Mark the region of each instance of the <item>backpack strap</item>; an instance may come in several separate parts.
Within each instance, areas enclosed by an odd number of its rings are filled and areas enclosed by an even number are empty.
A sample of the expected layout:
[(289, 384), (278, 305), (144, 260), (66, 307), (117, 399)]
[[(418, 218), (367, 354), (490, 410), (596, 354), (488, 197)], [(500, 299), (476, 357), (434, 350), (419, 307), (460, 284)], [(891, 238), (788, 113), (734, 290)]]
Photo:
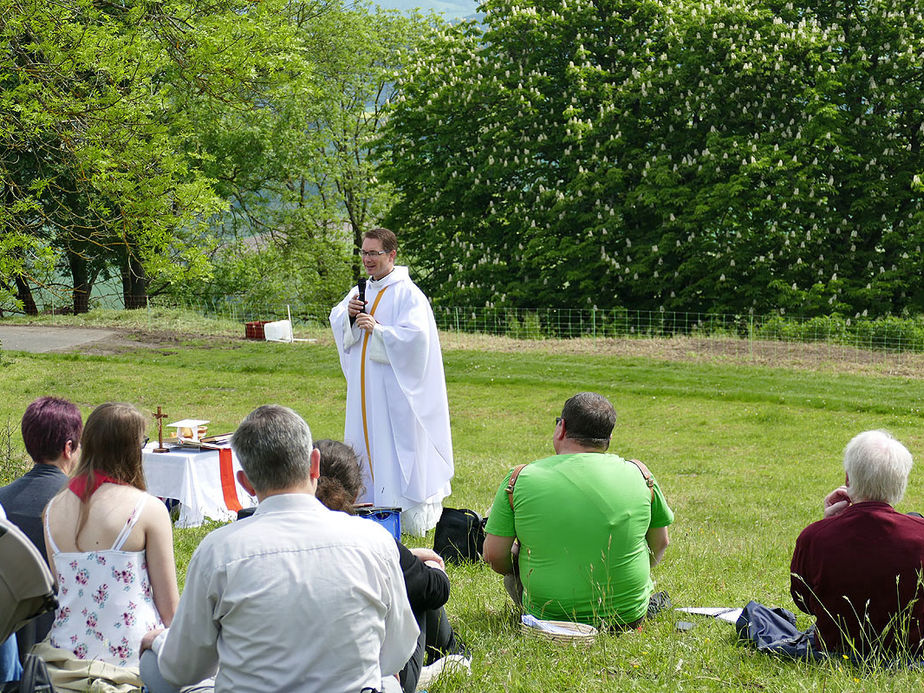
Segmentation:
[(506, 487), (505, 490), (508, 496), (508, 501), (512, 512), (514, 510), (513, 497), (514, 488), (518, 477), (521, 471), (525, 468), (526, 464), (521, 464), (514, 467)]
[(651, 496), (649, 501), (653, 502), (654, 496), (654, 481), (651, 473), (646, 466), (640, 461), (636, 459), (627, 460), (636, 466), (642, 475), (646, 484), (650, 491)]

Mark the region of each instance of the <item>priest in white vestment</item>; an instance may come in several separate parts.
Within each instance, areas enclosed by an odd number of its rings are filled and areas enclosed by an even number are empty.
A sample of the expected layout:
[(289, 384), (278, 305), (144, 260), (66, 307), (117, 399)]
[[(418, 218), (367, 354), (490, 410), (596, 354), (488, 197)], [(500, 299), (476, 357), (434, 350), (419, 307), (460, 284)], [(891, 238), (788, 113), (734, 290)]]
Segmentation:
[(348, 388), (344, 440), (355, 449), (362, 462), (366, 490), (359, 502), (369, 502), (381, 507), (402, 507), (401, 522), (403, 532), (420, 536), (436, 525), (442, 510), (442, 501), (449, 493), (454, 469), (447, 396), (440, 344), (429, 300), (409, 278), (407, 267), (394, 265), (397, 249), (396, 235), (387, 229), (375, 229), (365, 233), (362, 245), (363, 266), (370, 276), (365, 291), (365, 302), (360, 301), (356, 287), (331, 311), (330, 321)]

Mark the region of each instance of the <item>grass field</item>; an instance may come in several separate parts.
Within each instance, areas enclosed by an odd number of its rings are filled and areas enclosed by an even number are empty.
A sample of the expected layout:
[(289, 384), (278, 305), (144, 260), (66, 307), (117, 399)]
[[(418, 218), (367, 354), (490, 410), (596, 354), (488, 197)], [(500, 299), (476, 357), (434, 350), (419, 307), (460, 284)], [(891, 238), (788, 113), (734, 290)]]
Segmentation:
[[(506, 471), (515, 464), (550, 454), (555, 419), (565, 399), (579, 390), (595, 390), (610, 398), (620, 413), (611, 449), (647, 462), (677, 515), (665, 560), (655, 571), (658, 589), (667, 590), (676, 605), (742, 606), (750, 599), (794, 609), (788, 590), (788, 565), (796, 536), (805, 525), (820, 517), (823, 494), (844, 480), (839, 456), (852, 435), (867, 428), (888, 428), (919, 458), (924, 450), (924, 380), (710, 363), (691, 363), (596, 353), (550, 353), (534, 346), (518, 353), (451, 348), (444, 350), (456, 464), (454, 492), (446, 504), (486, 511)], [(856, 669), (842, 660), (816, 666), (771, 659), (737, 645), (730, 625), (698, 619), (692, 632), (675, 631), (679, 614), (665, 614), (639, 632), (604, 636), (590, 649), (562, 647), (522, 639), (497, 575), (480, 565), (449, 569), (454, 591), (447, 607), (451, 620), (475, 652), (471, 678), (443, 677), (430, 693), (447, 691), (776, 690), (916, 691), (924, 687), (924, 673)], [(209, 418), (212, 431), (231, 430), (255, 406), (272, 401), (291, 406), (308, 420), (316, 437), (341, 437), (346, 388), (331, 341), (321, 334), (317, 342), (283, 345), (204, 337), (117, 355), (3, 353), (0, 362), (0, 459), (23, 459), (17, 424), (26, 405), (36, 396), (53, 393), (76, 401), (86, 414), (99, 402), (124, 399), (150, 412), (159, 405), (171, 416)], [(181, 579), (193, 548), (208, 528), (175, 531)], [(924, 509), (924, 472), (914, 471), (901, 510)], [(9, 461), (0, 472), (0, 484), (20, 473)]]

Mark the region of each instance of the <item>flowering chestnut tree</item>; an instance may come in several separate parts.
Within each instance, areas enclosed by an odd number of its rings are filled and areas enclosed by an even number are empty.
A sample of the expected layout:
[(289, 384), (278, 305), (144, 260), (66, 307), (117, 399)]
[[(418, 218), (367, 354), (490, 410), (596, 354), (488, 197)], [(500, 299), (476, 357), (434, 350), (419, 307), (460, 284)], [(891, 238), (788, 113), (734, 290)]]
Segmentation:
[(885, 313), (922, 309), (922, 193), (912, 180), (922, 169), (924, 18), (913, 0), (792, 4), (737, 1), (670, 3), (649, 0), (596, 3), (586, 0), (487, 0), (484, 29), (470, 23), (453, 27), (423, 40), (400, 79), (402, 98), (393, 108), (382, 143), (392, 162), (384, 173), (399, 193), (389, 221), (402, 231), (405, 248), (415, 256), (426, 290), (442, 302), (490, 305), (500, 301), (523, 307), (556, 306), (765, 312), (776, 307), (804, 313)]

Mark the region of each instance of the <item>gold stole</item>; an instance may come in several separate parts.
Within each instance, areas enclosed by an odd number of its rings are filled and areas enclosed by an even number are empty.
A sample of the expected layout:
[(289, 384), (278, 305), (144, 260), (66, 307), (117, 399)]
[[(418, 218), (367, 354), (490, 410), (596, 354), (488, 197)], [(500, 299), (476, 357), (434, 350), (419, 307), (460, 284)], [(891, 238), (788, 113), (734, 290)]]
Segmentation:
[[(368, 432), (366, 406), (365, 375), (366, 354), (367, 344), (372, 332), (365, 331), (361, 354), (361, 407), (363, 428), (368, 464), (372, 481), (374, 481), (374, 473), (372, 463)], [(390, 285), (386, 285), (378, 293), (374, 301), (369, 314), (373, 316), (381, 298)]]

